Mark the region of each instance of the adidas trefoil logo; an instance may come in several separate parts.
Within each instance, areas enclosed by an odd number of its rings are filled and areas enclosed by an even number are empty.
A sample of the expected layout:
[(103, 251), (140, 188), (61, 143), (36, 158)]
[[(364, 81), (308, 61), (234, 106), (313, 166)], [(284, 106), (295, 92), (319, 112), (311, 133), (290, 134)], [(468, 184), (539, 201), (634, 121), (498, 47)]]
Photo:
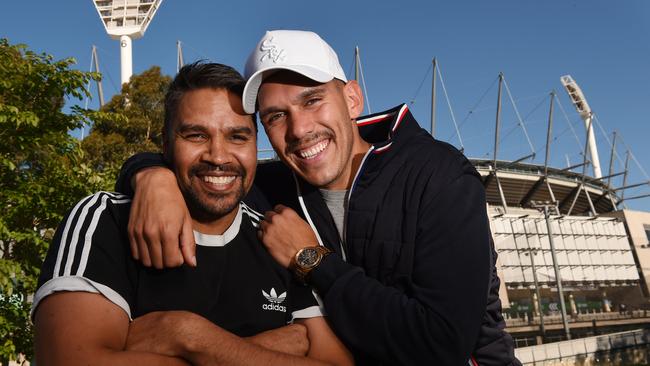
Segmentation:
[(268, 294), (266, 291), (262, 290), (262, 294), (269, 303), (267, 304), (263, 304), (262, 307), (263, 310), (286, 312), (286, 307), (279, 304), (284, 302), (286, 298), (286, 291), (278, 295), (273, 287), (270, 291)]

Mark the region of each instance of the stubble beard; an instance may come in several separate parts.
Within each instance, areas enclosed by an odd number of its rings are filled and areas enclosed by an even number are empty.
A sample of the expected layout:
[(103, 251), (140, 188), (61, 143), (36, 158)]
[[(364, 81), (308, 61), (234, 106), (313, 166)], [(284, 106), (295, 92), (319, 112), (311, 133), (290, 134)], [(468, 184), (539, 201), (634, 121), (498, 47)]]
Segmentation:
[(200, 222), (207, 222), (216, 220), (225, 216), (232, 212), (239, 204), (245, 195), (243, 182), (246, 180), (246, 175), (244, 169), (228, 169), (228, 171), (237, 171), (237, 175), (235, 179), (236, 185), (233, 190), (224, 193), (214, 192), (202, 192), (197, 189), (192, 187), (192, 181), (195, 180), (201, 181), (202, 178), (196, 175), (196, 172), (202, 169), (192, 169), (190, 175), (189, 184), (179, 184), (180, 188), (192, 217), (194, 219)]
[(243, 184), (239, 184), (234, 192), (224, 193), (220, 193), (208, 192), (203, 194), (204, 198), (193, 189), (184, 190), (183, 195), (193, 218), (201, 222), (212, 221), (223, 217), (232, 212), (238, 205), (244, 196)]
[(284, 162), (287, 165), (306, 181), (313, 186), (321, 188), (327, 186), (339, 178), (341, 171), (336, 172), (333, 177), (324, 177), (333, 165), (337, 165), (338, 170), (342, 170), (339, 153), (335, 153), (332, 160), (322, 169), (314, 170), (305, 170), (305, 169), (299, 157), (297, 161), (292, 161), (291, 156), (297, 155), (296, 151), (299, 147), (310, 144), (312, 142), (323, 138), (330, 140), (328, 148), (331, 148), (333, 143), (338, 148), (339, 141), (336, 137), (336, 134), (330, 128), (326, 128), (325, 130), (313, 133), (300, 139), (289, 142), (285, 150), (287, 157)]

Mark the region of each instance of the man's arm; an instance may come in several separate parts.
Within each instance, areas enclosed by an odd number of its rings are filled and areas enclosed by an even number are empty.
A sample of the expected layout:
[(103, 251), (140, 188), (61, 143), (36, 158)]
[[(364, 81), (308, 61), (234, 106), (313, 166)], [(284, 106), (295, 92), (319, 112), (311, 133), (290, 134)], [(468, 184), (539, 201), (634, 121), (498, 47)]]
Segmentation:
[(300, 324), (294, 323), (278, 328), (262, 332), (246, 338), (246, 340), (264, 348), (275, 351), (300, 356), (305, 356), (310, 348), (306, 327)]
[[(329, 338), (317, 320), (304, 322), (310, 336), (314, 336), (307, 357), (302, 357), (273, 351), (236, 336), (223, 330), (206, 319), (192, 313), (184, 311), (152, 312), (135, 320), (130, 328), (126, 347), (130, 350), (145, 350), (150, 349), (158, 353), (173, 356), (181, 357), (189, 361), (194, 365), (211, 365), (215, 364), (238, 365), (259, 365), (263, 364), (276, 365), (352, 365), (350, 355), (340, 355), (336, 347), (325, 348), (328, 341), (319, 340), (322, 335), (325, 340)], [(332, 354), (325, 354), (329, 350)], [(315, 335), (311, 332), (320, 332)]]
[(309, 349), (306, 357), (308, 357), (330, 363), (336, 365), (354, 365), (354, 358), (350, 352), (334, 333), (324, 317), (316, 317), (298, 320), (296, 322), (304, 325), (307, 329), (307, 335), (309, 339)]
[[(185, 263), (191, 266), (196, 266), (194, 241), (191, 218), (173, 172), (168, 168), (162, 155), (157, 153), (139, 153), (131, 157), (123, 164), (115, 186), (115, 190), (133, 198), (132, 206), (128, 229), (129, 240), (133, 257), (147, 267), (153, 266), (159, 269), (177, 267)], [(244, 199), (248, 205), (261, 212), (271, 209), (263, 194), (254, 184)]]
[(143, 152), (145, 153), (138, 153), (128, 158), (123, 164), (121, 168), (115, 184), (115, 191), (125, 194), (132, 197), (134, 194), (134, 188), (133, 181), (137, 173), (145, 169), (154, 167), (167, 168), (167, 165), (163, 156), (161, 153)]
[[(145, 152), (136, 154), (127, 159), (122, 166), (115, 185), (115, 190), (133, 198), (133, 203), (128, 228), (129, 240), (133, 257), (147, 267), (152, 266), (159, 269), (177, 267), (185, 263), (191, 266), (196, 266), (195, 249), (191, 218), (183, 197), (178, 187), (174, 173), (169, 169), (162, 154), (158, 153)], [(141, 186), (145, 189), (135, 189)]]
[(186, 359), (194, 365), (212, 365), (216, 364), (231, 365), (272, 364), (295, 365), (321, 365), (325, 363), (268, 350), (229, 333), (197, 315), (187, 312), (165, 312), (151, 313), (143, 317), (144, 321), (135, 321), (130, 328), (128, 317), (124, 311), (101, 295), (87, 292), (61, 292), (48, 296), (42, 300), (35, 314), (36, 336), (35, 340), (36, 360), (39, 365), (135, 365), (187, 365)]
[[(413, 285), (403, 290), (385, 285), (366, 275), (362, 269), (345, 262), (338, 256), (330, 255), (311, 273), (310, 282), (322, 296), (332, 328), (345, 344), (390, 364), (418, 364), (435, 361), (441, 364), (461, 364), (467, 361), (476, 341), (486, 305), (490, 266), (488, 221), (484, 204), (485, 198), (481, 183), (475, 176), (463, 175), (439, 192), (426, 191), (417, 217), (418, 226), (413, 257), (413, 268), (410, 281)], [(274, 213), (267, 213), (261, 227), (264, 243), (269, 251), (280, 264), (287, 266), (291, 258), (301, 247), (317, 244), (309, 227), (291, 208), (277, 207)]]
[(88, 364), (99, 365), (188, 365), (184, 360), (144, 351), (124, 351), (130, 321), (124, 311), (101, 295), (87, 292), (61, 292), (48, 296), (42, 300), (35, 313), (35, 341), (36, 361), (37, 365), (84, 365)]

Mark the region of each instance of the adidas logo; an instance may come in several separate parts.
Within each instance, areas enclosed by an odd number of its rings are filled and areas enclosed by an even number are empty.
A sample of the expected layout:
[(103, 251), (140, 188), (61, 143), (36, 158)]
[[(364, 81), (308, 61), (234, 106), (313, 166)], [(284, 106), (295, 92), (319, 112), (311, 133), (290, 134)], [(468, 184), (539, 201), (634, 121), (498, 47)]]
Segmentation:
[(263, 304), (262, 307), (263, 310), (275, 311), (286, 312), (286, 307), (279, 304), (285, 301), (286, 297), (286, 291), (278, 295), (273, 287), (270, 291), (268, 294), (266, 291), (262, 290), (262, 294), (269, 304)]

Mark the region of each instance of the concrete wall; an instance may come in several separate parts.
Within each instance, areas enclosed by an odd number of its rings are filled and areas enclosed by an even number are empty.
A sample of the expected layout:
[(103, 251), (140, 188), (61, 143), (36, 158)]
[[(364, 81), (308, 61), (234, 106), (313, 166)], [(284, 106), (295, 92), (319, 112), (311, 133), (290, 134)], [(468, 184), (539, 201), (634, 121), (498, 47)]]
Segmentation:
[(650, 360), (650, 330), (646, 329), (636, 330), (637, 331), (624, 332), (560, 342), (546, 344), (528, 347), (517, 348), (514, 353), (524, 366), (543, 365), (547, 366), (554, 365), (638, 365), (647, 364)]

